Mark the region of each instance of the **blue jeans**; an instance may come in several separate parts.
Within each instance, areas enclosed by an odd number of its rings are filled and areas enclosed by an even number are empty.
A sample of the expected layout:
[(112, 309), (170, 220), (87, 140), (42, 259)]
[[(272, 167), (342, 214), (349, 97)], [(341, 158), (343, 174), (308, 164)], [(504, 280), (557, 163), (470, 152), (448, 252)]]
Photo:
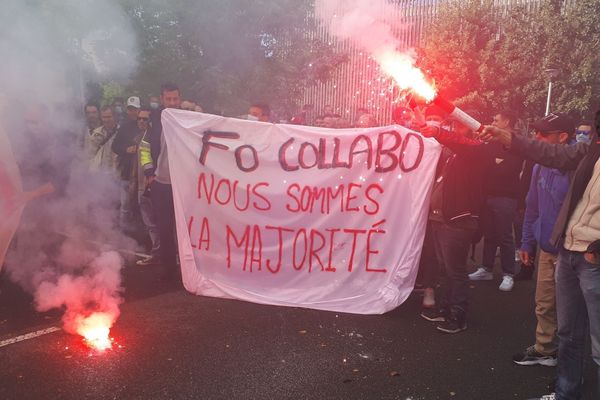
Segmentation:
[(160, 238), (158, 226), (156, 220), (156, 216), (150, 196), (146, 195), (142, 191), (138, 191), (138, 199), (140, 212), (143, 222), (146, 227), (152, 243), (151, 256), (157, 259), (160, 259)]
[(515, 246), (513, 232), (513, 222), (515, 218), (518, 200), (506, 197), (488, 197), (483, 220), (484, 245), (482, 265), (488, 271), (492, 271), (494, 263), (497, 248), (500, 247), (500, 257), (503, 274), (511, 276), (515, 274)]
[(558, 336), (559, 340), (556, 391), (557, 399), (570, 400), (581, 398), (581, 379), (583, 375), (585, 352), (586, 336), (589, 330), (591, 341), (592, 356), (597, 368), (598, 385), (600, 383), (600, 266), (591, 264), (584, 259), (583, 253), (570, 251), (563, 248), (559, 254), (556, 272), (556, 294), (558, 325)]
[(132, 214), (131, 210), (130, 189), (130, 184), (129, 180), (120, 180), (119, 186), (120, 188), (120, 199), (119, 222), (119, 226), (122, 232), (131, 229), (132, 225)]

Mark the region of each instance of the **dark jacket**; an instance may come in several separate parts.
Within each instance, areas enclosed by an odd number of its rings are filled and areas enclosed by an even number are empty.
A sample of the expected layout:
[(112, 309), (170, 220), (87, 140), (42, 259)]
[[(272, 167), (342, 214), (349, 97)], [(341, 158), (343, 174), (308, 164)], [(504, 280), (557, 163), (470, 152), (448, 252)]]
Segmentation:
[(501, 147), (494, 144), (487, 144), (450, 133), (442, 131), (436, 139), (451, 150), (454, 154), (449, 157), (443, 167), (442, 210), (443, 217), (446, 222), (451, 222), (466, 217), (480, 217), (485, 200), (484, 185), (484, 179), (489, 170), (493, 166), (495, 157), (501, 152)]
[(594, 166), (600, 156), (600, 145), (596, 134), (590, 144), (580, 142), (570, 146), (559, 144), (549, 144), (517, 135), (513, 135), (510, 150), (522, 156), (527, 157), (545, 166), (570, 171), (571, 183), (555, 224), (551, 238), (551, 243), (558, 248), (563, 240), (568, 222), (575, 208), (581, 199), (592, 175)]
[(519, 187), (519, 192), (517, 210), (525, 210), (525, 205), (526, 197), (528, 193), (531, 182), (533, 168), (535, 164), (532, 160), (525, 159), (523, 168), (522, 172), (520, 176)]
[(150, 145), (151, 153), (151, 157), (153, 161), (153, 168), (145, 169), (143, 173), (147, 176), (154, 175), (158, 159), (161, 149), (161, 143), (162, 127), (161, 118), (162, 112), (165, 108), (161, 108), (157, 110), (152, 110), (150, 116), (150, 124), (148, 133), (146, 134), (146, 138)]
[(119, 127), (111, 148), (113, 152), (117, 154), (117, 169), (122, 180), (129, 180), (132, 175), (133, 168), (136, 166), (136, 152), (132, 153), (127, 153), (127, 148), (138, 144), (139, 140), (140, 132), (135, 121), (127, 120)]
[(503, 157), (497, 157), (493, 166), (490, 168), (489, 173), (485, 178), (485, 189), (487, 196), (494, 197), (504, 197), (518, 199), (520, 192), (520, 178), (523, 167), (523, 158), (517, 156), (508, 152), (504, 152)]

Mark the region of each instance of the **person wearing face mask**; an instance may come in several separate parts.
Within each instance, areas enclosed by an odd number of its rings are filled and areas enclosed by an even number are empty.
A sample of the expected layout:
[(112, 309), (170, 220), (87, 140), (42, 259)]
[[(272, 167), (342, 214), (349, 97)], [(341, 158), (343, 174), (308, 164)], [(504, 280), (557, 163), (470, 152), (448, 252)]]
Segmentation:
[(196, 103), (190, 100), (182, 100), (181, 104), (181, 108), (182, 110), (191, 111), (195, 111), (196, 107)]
[(156, 96), (150, 96), (149, 99), (148, 103), (151, 110), (158, 110), (160, 107), (160, 102), (158, 97)]
[(591, 143), (592, 125), (591, 121), (583, 120), (578, 126), (575, 132), (575, 141), (578, 142)]
[[(600, 195), (600, 141), (597, 134), (600, 124), (600, 112), (598, 110), (589, 143), (580, 142), (567, 146), (536, 141), (493, 126), (486, 126), (480, 136), (481, 140), (499, 142), (511, 152), (531, 159), (544, 166), (569, 171), (570, 185), (552, 229), (550, 243), (559, 249), (556, 268), (556, 296), (558, 331), (557, 378), (554, 392), (540, 398), (562, 400), (582, 398), (582, 380), (585, 362), (588, 353), (586, 343), (591, 343), (591, 351), (596, 371), (596, 399), (600, 394)], [(551, 113), (544, 118), (548, 124), (561, 118), (560, 114)]]
[(119, 225), (122, 231), (127, 232), (133, 230), (133, 226), (132, 207), (135, 203), (135, 192), (134, 184), (136, 180), (132, 178), (133, 171), (136, 171), (135, 167), (139, 130), (137, 122), (138, 113), (141, 107), (140, 100), (137, 96), (128, 97), (126, 119), (118, 129), (111, 147), (112, 151), (117, 155), (117, 169), (120, 176), (120, 210)]
[(494, 159), (501, 153), (501, 146), (488, 145), (474, 139), (472, 130), (455, 120), (451, 132), (433, 120), (423, 124), (420, 128), (422, 136), (435, 138), (449, 151), (444, 151), (438, 165), (435, 182), (431, 197), (430, 222), (432, 238), (437, 261), (446, 272), (445, 295), (435, 308), (425, 308), (421, 313), (422, 318), (437, 323), (436, 330), (454, 335), (467, 329), (469, 280), (466, 267), (469, 248), (474, 237), (478, 231), (479, 221), (484, 204), (484, 179), (494, 163)]
[(161, 85), (161, 103), (164, 108), (150, 112), (150, 127), (143, 140), (140, 157), (143, 161), (144, 166), (145, 184), (149, 191), (153, 207), (155, 211), (160, 243), (160, 263), (163, 269), (163, 280), (180, 280), (180, 271), (177, 265), (176, 258), (177, 252), (175, 238), (175, 219), (173, 197), (168, 159), (169, 155), (166, 146), (161, 120), (163, 110), (169, 108), (180, 109), (182, 100), (179, 88), (175, 83), (169, 82)]
[(114, 112), (115, 117), (118, 123), (121, 124), (126, 116), (125, 114), (124, 99), (121, 97), (115, 97), (112, 103), (112, 107)]
[(413, 112), (407, 107), (400, 106), (393, 109), (392, 114), (392, 122), (410, 129), (417, 128), (412, 126)]
[[(550, 238), (559, 213), (570, 184), (569, 176), (566, 171), (535, 164), (533, 168), (532, 177), (526, 201), (520, 257), (524, 265), (531, 265), (532, 270), (535, 253), (539, 248), (539, 256), (537, 262), (538, 270), (535, 296), (537, 325), (535, 333), (535, 344), (526, 348), (523, 352), (514, 355), (513, 360), (518, 365), (536, 365), (555, 366), (557, 361), (557, 331), (555, 271), (559, 249), (551, 243)], [(569, 117), (563, 114), (557, 114), (559, 118), (554, 118), (549, 122), (545, 117), (533, 123), (537, 140), (545, 143), (567, 145), (574, 132), (574, 123)]]
[(256, 121), (269, 122), (270, 118), (270, 107), (266, 104), (259, 103), (255, 103), (249, 107), (247, 119)]

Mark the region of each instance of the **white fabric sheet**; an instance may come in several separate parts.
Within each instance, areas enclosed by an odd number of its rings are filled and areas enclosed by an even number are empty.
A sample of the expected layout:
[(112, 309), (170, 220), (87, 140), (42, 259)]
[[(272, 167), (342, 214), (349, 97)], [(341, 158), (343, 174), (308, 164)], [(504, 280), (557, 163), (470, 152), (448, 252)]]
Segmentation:
[(430, 193), (440, 148), (438, 143), (400, 126), (340, 130), (249, 121), (179, 110), (167, 109), (162, 114), (163, 133), (166, 140), (174, 197), (178, 244), (184, 285), (187, 290), (198, 295), (237, 299), (259, 303), (363, 314), (380, 314), (395, 308), (407, 298), (414, 286), (425, 230)]

